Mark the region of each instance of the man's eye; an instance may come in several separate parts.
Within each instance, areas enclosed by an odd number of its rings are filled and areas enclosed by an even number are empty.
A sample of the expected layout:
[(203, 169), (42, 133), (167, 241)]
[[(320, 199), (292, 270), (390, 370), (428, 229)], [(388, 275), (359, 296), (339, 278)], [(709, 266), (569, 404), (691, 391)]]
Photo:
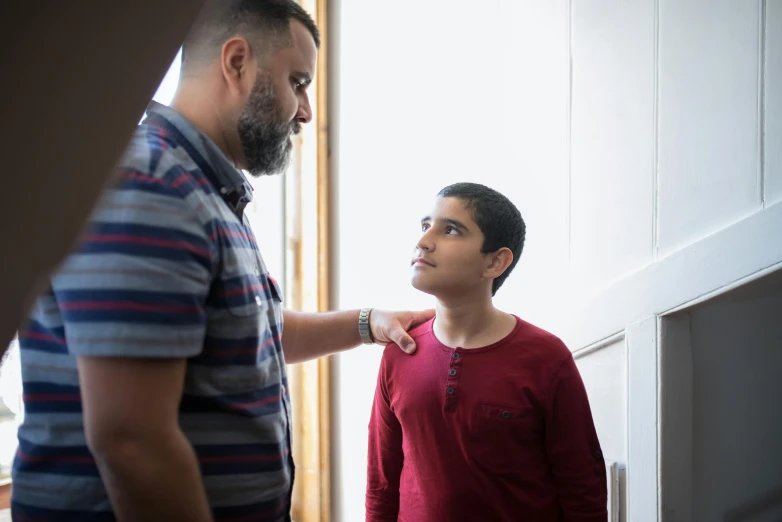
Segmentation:
[(446, 228), (446, 234), (458, 234), (458, 231), (455, 227), (449, 226), (447, 227)]
[(428, 224), (422, 224), (421, 226), (421, 230), (424, 232), (430, 228), (430, 225)]

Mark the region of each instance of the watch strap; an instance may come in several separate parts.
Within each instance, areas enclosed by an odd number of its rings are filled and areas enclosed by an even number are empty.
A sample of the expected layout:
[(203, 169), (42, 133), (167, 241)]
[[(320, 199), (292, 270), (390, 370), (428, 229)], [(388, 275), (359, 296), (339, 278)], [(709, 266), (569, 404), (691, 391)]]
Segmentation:
[(360, 311), (358, 323), (358, 328), (361, 339), (364, 344), (374, 344), (375, 341), (372, 335), (369, 321), (370, 315), (372, 308), (364, 308)]

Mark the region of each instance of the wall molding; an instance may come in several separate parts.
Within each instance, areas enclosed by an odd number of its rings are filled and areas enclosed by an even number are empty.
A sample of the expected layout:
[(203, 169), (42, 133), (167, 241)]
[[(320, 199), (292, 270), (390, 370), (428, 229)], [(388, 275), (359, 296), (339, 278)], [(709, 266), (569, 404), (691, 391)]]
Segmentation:
[(659, 481), (658, 391), (660, 386), (658, 368), (658, 344), (659, 332), (658, 317), (652, 316), (628, 327), (626, 339), (628, 383), (633, 383), (627, 390), (627, 473), (626, 477), (627, 512), (624, 520), (635, 522), (660, 522)]
[(602, 349), (613, 345), (625, 339), (625, 331), (623, 330), (583, 348), (573, 351), (573, 358), (577, 360), (592, 354)]
[[(744, 283), (782, 268), (782, 228), (782, 202), (778, 202), (756, 212), (649, 265), (616, 281), (593, 297), (576, 302), (570, 320), (563, 323), (562, 338), (575, 351), (580, 351), (616, 334), (632, 324), (651, 316), (664, 315), (706, 299), (714, 297)], [(677, 285), (670, 285), (669, 281), (677, 281)]]

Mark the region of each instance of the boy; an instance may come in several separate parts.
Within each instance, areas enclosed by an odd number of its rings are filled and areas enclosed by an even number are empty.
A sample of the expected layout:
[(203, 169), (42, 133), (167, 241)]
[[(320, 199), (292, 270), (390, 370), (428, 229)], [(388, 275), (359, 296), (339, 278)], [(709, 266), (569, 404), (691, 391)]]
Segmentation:
[(480, 184), (460, 183), (444, 188), (437, 196), (432, 214), (422, 219), (422, 232), (413, 261), (412, 285), (436, 298), (436, 318), (411, 331), (419, 349), (414, 357), (407, 356), (394, 346), (386, 347), (381, 364), (369, 429), (368, 478), (366, 499), (367, 521), (434, 522), (605, 522), (607, 518), (607, 493), (604, 462), (584, 387), (570, 351), (557, 337), (494, 307), (491, 299), (517, 263), (523, 247), (526, 227), (518, 210), (506, 197)]

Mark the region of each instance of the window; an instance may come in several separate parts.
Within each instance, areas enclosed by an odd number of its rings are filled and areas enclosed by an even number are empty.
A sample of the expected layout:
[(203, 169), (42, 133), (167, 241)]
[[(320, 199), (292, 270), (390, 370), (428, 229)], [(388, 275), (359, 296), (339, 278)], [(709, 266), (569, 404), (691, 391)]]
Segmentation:
[(14, 339), (9, 346), (0, 368), (0, 486), (7, 484), (10, 480), (11, 469), (18, 444), (17, 435), (18, 426), (23, 420), (24, 412), (22, 398), (22, 388), (21, 369), (19, 355), (18, 341)]

